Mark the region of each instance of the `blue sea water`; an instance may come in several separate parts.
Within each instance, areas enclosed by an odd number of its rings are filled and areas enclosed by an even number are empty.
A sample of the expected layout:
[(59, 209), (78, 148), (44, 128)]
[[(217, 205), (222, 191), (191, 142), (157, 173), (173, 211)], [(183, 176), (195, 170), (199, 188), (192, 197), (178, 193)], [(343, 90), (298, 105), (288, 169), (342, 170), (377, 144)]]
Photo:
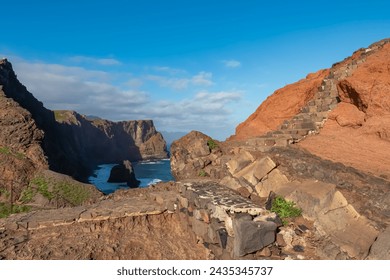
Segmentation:
[[(159, 182), (164, 182), (173, 180), (170, 169), (170, 163), (169, 159), (165, 159), (161, 160), (156, 160), (136, 162), (132, 163), (134, 170), (136, 178), (141, 182), (139, 187), (146, 187), (152, 184)], [(109, 177), (111, 169), (115, 164), (103, 164), (98, 166), (98, 169), (95, 170), (93, 175), (88, 178), (89, 182), (97, 187), (101, 191), (106, 194), (111, 193), (118, 189), (128, 189), (126, 183), (108, 183), (107, 181)]]

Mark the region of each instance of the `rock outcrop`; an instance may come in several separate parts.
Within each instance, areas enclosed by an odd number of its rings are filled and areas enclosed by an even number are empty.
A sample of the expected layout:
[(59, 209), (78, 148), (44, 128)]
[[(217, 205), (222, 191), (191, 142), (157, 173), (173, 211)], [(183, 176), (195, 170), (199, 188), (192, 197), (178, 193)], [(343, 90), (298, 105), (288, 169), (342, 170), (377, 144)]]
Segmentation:
[[(215, 168), (212, 168), (212, 162), (216, 163), (215, 161), (221, 154), (221, 148), (215, 140), (208, 136), (198, 131), (193, 131), (173, 142), (171, 146), (171, 171), (176, 180), (188, 179), (190, 178), (203, 177), (207, 175), (220, 176), (214, 173), (219, 169)], [(209, 143), (213, 143), (211, 148)]]
[(62, 136), (71, 146), (72, 150), (70, 151), (74, 156), (78, 155), (87, 161), (94, 164), (109, 163), (117, 163), (125, 160), (136, 161), (150, 159), (162, 159), (168, 157), (165, 141), (160, 133), (157, 132), (152, 120), (122, 121), (116, 122), (100, 119), (90, 119), (73, 111), (55, 111), (55, 117), (60, 127), (60, 132)]
[[(43, 168), (47, 168), (47, 162), (41, 144), (43, 137), (43, 131), (38, 128), (31, 114), (26, 110), (20, 107), (19, 104), (12, 99), (6, 97), (0, 84), (0, 175), (0, 191), (0, 202), (6, 200), (14, 202), (20, 195), (25, 185), (27, 185), (34, 174), (35, 170)], [(5, 196), (10, 196), (12, 191), (12, 199)]]
[(123, 163), (113, 166), (110, 172), (110, 175), (108, 179), (108, 182), (117, 183), (127, 183), (128, 186), (134, 188), (138, 187), (140, 183), (136, 178), (133, 167), (130, 161), (125, 160)]

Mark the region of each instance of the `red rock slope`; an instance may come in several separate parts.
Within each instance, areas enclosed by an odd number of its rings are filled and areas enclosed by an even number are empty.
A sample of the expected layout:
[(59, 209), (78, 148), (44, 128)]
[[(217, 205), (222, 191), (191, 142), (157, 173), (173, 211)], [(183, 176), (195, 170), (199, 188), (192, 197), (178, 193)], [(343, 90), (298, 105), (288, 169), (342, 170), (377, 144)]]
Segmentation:
[(302, 109), (318, 91), (322, 80), (330, 81), (334, 84), (339, 103), (336, 108), (329, 112), (324, 127), (311, 136), (305, 136), (297, 141), (299, 146), (321, 157), (346, 164), (382, 177), (390, 178), (390, 39), (385, 39), (364, 49), (360, 49), (343, 61), (335, 64), (328, 70), (322, 70), (302, 80), (278, 90), (265, 101), (259, 107), (248, 119), (236, 128), (236, 135), (230, 138), (236, 140), (244, 140), (255, 136), (259, 136), (276, 129), (286, 120), (299, 113)]
[(329, 70), (321, 70), (315, 73), (309, 74), (306, 78), (277, 90), (263, 102), (249, 118), (237, 126), (235, 135), (233, 135), (229, 140), (242, 140), (263, 134), (269, 131), (274, 130), (285, 120), (289, 119), (300, 111), (298, 110), (303, 107), (307, 102), (313, 98), (314, 94), (324, 78), (329, 74)]
[(338, 91), (341, 102), (329, 115), (329, 119), (318, 135), (310, 137), (299, 143), (300, 146), (321, 157), (353, 166), (359, 169), (365, 170), (378, 176), (390, 178), (390, 41), (376, 50), (372, 50), (379, 44), (374, 44), (363, 52), (374, 52), (365, 59), (351, 75), (338, 81)]

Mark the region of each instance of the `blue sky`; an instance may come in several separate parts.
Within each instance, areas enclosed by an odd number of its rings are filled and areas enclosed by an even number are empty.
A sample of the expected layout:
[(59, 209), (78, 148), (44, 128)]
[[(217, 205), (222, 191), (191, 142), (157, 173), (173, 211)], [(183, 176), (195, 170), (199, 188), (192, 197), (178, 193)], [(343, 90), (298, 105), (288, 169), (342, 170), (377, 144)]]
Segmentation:
[(215, 138), (222, 140), (234, 133), (234, 128), (254, 111), (262, 101), (276, 89), (305, 77), (308, 73), (326, 68), (350, 55), (357, 49), (390, 36), (390, 5), (388, 1), (267, 1), (202, 1), (156, 0), (118, 1), (23, 1), (13, 0), (1, 4), (0, 56), (10, 59), (20, 80), (48, 109), (72, 109), (86, 115), (95, 115), (112, 120), (153, 119), (158, 130), (171, 131), (199, 130)]

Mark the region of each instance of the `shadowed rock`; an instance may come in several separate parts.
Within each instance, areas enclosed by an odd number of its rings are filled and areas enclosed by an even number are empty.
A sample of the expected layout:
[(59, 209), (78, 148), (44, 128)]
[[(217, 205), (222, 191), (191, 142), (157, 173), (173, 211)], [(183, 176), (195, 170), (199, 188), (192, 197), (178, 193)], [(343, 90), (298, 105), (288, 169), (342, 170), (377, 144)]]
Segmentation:
[(126, 160), (119, 164), (114, 166), (111, 170), (108, 182), (113, 183), (119, 183), (126, 182), (129, 187), (135, 188), (139, 186), (140, 182), (136, 179), (133, 167), (130, 161)]

